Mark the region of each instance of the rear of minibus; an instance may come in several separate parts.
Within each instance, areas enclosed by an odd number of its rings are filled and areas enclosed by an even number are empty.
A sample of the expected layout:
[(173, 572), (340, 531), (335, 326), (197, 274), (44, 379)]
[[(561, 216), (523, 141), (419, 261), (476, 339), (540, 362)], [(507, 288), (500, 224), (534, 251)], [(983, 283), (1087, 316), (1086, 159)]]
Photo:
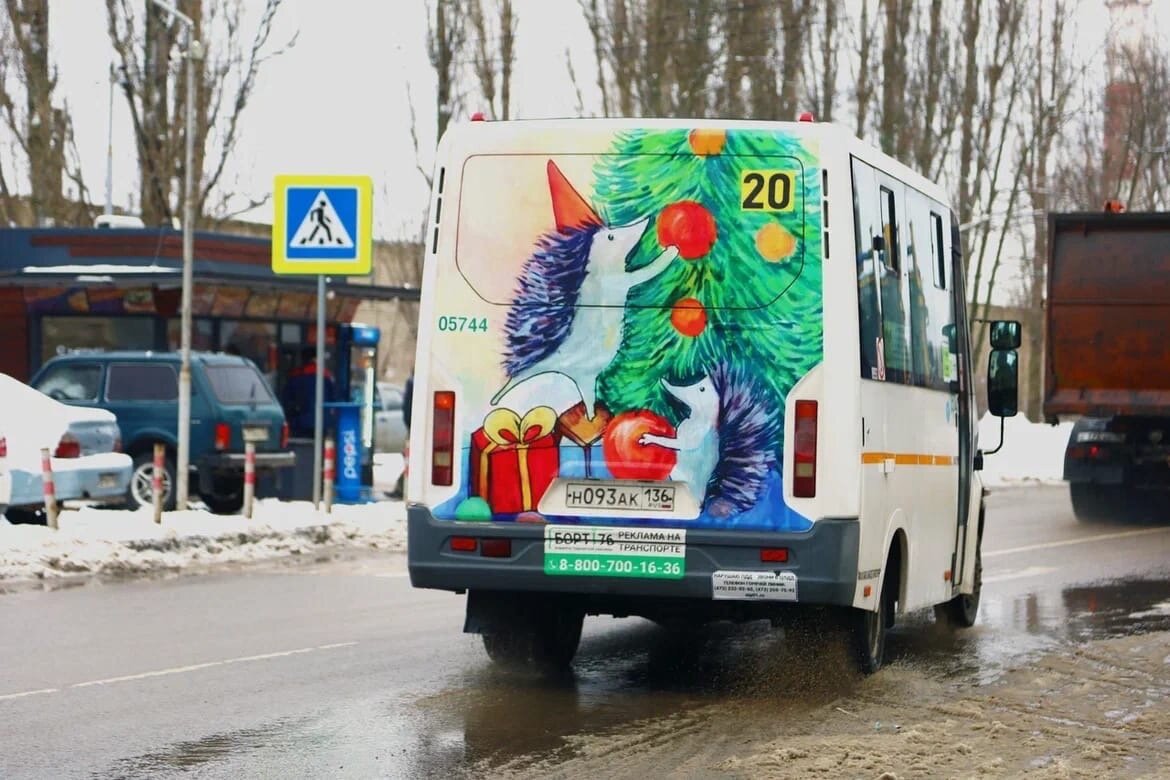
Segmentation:
[[(845, 240), (831, 247), (842, 254), (836, 268), (828, 257), (828, 173), (820, 156), (828, 125), (649, 120), (558, 120), (522, 122), (474, 122), (451, 128), (439, 147), (426, 240), (416, 362), (408, 489), (409, 569), (414, 586), (458, 591), (536, 592), (576, 598), (592, 613), (652, 614), (668, 605), (704, 614), (726, 607), (787, 602), (852, 605), (857, 581), (856, 458), (849, 459), (844, 492), (826, 464), (857, 447), (855, 425), (825, 411), (856, 406), (856, 278)], [(837, 382), (825, 360), (826, 342), (836, 339), (848, 348)], [(831, 278), (850, 294), (830, 301), (824, 292)], [(844, 227), (852, 211), (845, 184), (840, 208)]]

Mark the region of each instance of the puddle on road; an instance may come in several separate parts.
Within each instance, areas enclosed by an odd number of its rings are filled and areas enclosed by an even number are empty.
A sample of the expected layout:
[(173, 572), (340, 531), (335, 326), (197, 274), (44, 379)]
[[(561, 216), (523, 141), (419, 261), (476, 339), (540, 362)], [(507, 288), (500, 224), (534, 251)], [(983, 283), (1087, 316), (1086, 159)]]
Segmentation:
[[(638, 721), (684, 713), (709, 704), (749, 705), (753, 718), (797, 718), (855, 694), (863, 680), (851, 671), (841, 649), (833, 644), (791, 648), (782, 633), (761, 622), (742, 626), (716, 625), (686, 639), (643, 622), (584, 642), (571, 676), (561, 680), (526, 679), (485, 669), (469, 676), (458, 687), (415, 702), (415, 708), (447, 735), (445, 750), (432, 767), (422, 755), (415, 758), (434, 770), (471, 766), (484, 770), (506, 763), (516, 769), (519, 757), (546, 760), (574, 755), (574, 734), (618, 734)], [(907, 672), (963, 688), (991, 684), (1009, 669), (1045, 653), (1086, 641), (1170, 629), (1170, 581), (1143, 579), (1068, 588), (1054, 593), (986, 594), (984, 615), (973, 629), (955, 632), (937, 625), (929, 612), (908, 616), (889, 637), (890, 663)]]
[(461, 686), (416, 701), (413, 707), (426, 716), (431, 728), (448, 735), (444, 750), (423, 768), (436, 776), (462, 766), (477, 775), (506, 763), (514, 770), (531, 760), (566, 758), (575, 754), (574, 735), (621, 734), (640, 721), (681, 716), (707, 705), (749, 706), (754, 717), (796, 719), (853, 693), (863, 679), (849, 669), (843, 648), (818, 638), (796, 645), (763, 621), (739, 626), (718, 623), (690, 633), (672, 632), (641, 620), (597, 621), (610, 631), (585, 638), (571, 674), (553, 680), (496, 671), (487, 664), (461, 681)]

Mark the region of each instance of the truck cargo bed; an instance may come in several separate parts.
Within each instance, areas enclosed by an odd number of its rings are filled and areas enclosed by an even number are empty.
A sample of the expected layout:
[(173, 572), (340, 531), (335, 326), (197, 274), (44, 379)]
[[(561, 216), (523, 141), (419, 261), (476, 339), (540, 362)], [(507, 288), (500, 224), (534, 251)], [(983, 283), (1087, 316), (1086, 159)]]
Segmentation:
[(1050, 421), (1062, 416), (1170, 415), (1170, 213), (1098, 214), (1065, 213), (1049, 215), (1050, 256), (1048, 282), (1044, 414)]

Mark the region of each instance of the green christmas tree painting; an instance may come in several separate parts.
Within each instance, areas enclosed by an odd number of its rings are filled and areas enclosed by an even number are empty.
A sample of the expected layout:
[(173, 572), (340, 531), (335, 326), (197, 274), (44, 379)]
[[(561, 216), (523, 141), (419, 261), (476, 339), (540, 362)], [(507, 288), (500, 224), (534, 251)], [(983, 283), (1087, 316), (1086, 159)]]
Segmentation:
[[(776, 527), (776, 521), (744, 516), (771, 490), (768, 503), (782, 502), (778, 486), (785, 398), (796, 382), (821, 360), (823, 337), (821, 285), (822, 234), (820, 176), (816, 155), (798, 137), (782, 132), (707, 129), (659, 131), (638, 130), (619, 134), (611, 154), (598, 159), (593, 198), (606, 225), (626, 225), (653, 215), (651, 224), (626, 260), (631, 270), (653, 262), (668, 247), (677, 247), (679, 258), (650, 281), (631, 290), (627, 302), (621, 348), (598, 382), (598, 402), (616, 414), (605, 435), (608, 451), (632, 452), (627, 430), (635, 430), (643, 452), (669, 448), (674, 456), (672, 479), (683, 478), (705, 492), (704, 517), (725, 522), (729, 518)], [(752, 172), (786, 171), (789, 203), (783, 208), (750, 208), (743, 187)], [(629, 417), (643, 420), (641, 428), (622, 424)], [(646, 474), (620, 474), (613, 476), (645, 478)]]

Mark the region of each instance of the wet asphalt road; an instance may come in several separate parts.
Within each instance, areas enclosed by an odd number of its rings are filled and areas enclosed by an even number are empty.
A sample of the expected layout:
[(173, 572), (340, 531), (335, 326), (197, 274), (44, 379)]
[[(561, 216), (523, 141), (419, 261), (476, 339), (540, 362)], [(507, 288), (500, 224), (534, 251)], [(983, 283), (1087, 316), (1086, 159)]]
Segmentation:
[[(463, 597), (410, 589), (401, 557), (364, 555), (161, 580), (91, 583), (53, 591), (17, 590), (0, 596), (0, 777), (446, 777), (470, 770), (478, 775), (524, 756), (554, 760), (573, 751), (573, 735), (617, 731), (637, 720), (660, 718), (701, 704), (728, 701), (760, 684), (771, 646), (783, 639), (763, 625), (708, 627), (680, 649), (677, 639), (642, 621), (590, 618), (572, 676), (552, 682), (493, 673), (475, 637), (461, 635)], [(1170, 627), (1170, 524), (1079, 524), (1073, 519), (1064, 487), (1004, 490), (991, 497), (984, 543), (986, 584), (979, 626), (960, 639), (941, 639), (926, 617), (912, 618), (890, 638), (894, 657), (948, 676), (992, 680), (1005, 666), (1071, 642)]]

